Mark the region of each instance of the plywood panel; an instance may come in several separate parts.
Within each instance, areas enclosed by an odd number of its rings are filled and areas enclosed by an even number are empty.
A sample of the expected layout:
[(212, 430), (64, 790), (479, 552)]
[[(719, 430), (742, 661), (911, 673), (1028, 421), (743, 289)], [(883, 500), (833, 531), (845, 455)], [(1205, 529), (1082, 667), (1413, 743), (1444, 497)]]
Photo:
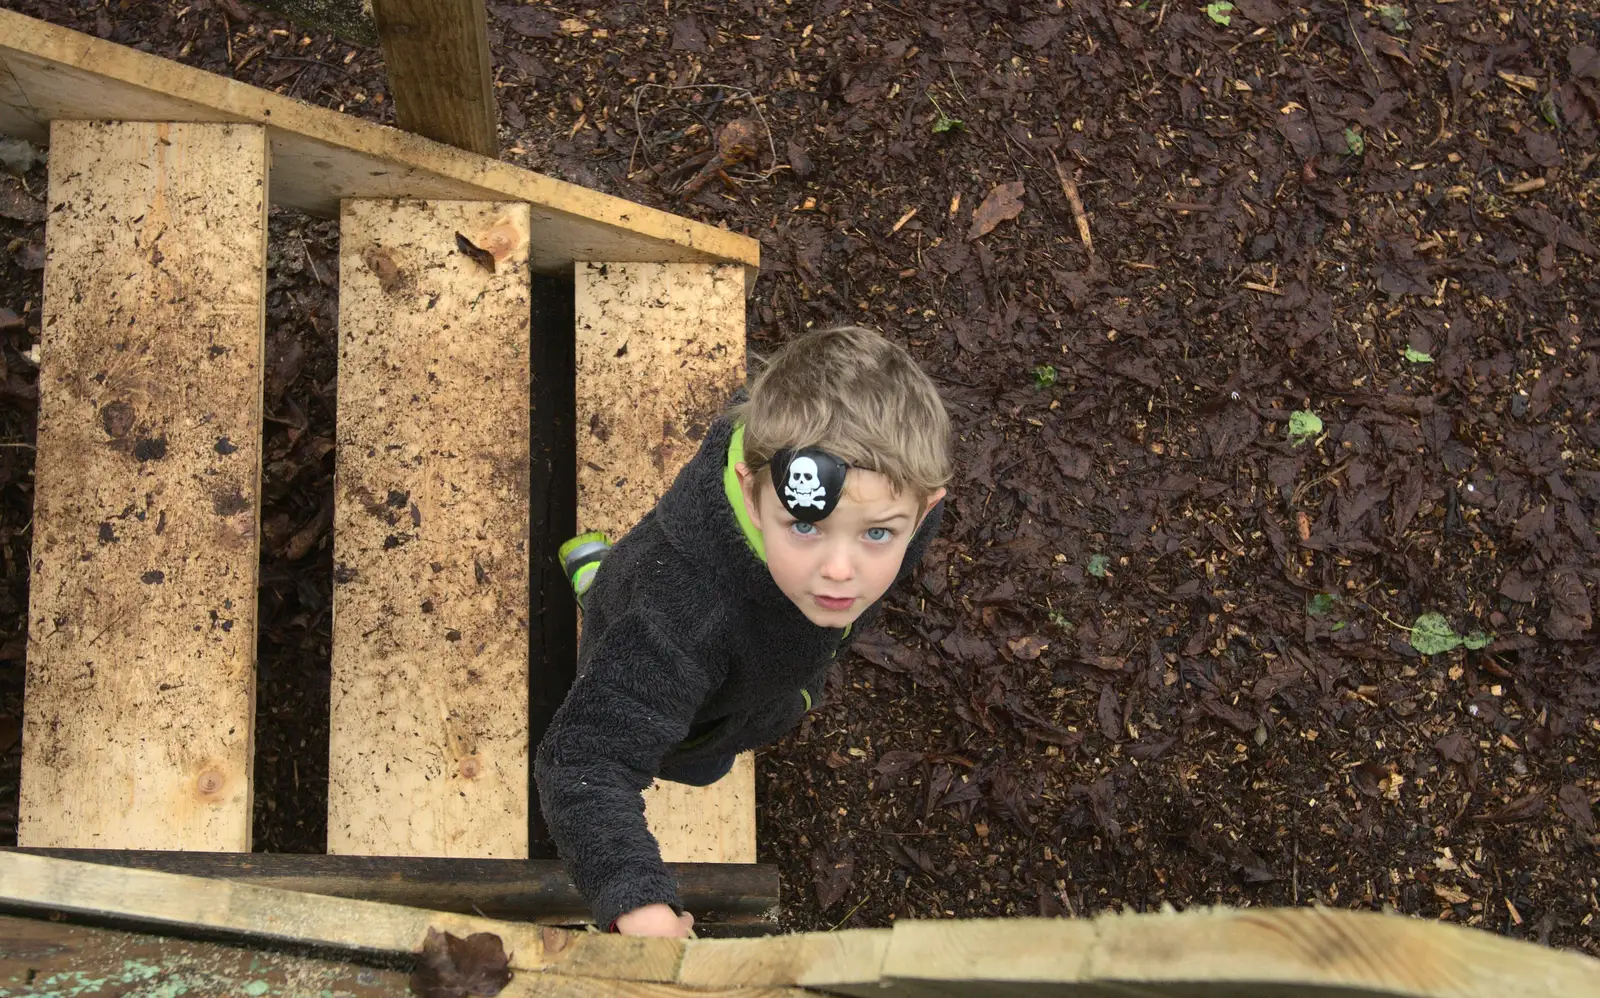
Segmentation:
[(522, 858), (528, 851), (528, 557), (530, 279), (527, 264), (528, 208), (518, 203), (346, 201), (341, 223), (341, 290), (335, 515), (335, 596), (330, 748), (328, 852), (347, 854)]
[[(587, 263), (576, 267), (577, 458), (579, 522), (584, 530), (603, 530), (618, 538), (650, 510), (696, 450), (701, 435), (745, 378), (744, 271), (727, 265)], [(646, 816), (668, 862), (755, 862), (754, 759), (746, 753), (727, 776), (712, 787), (696, 788), (660, 781), (646, 793)]]
[(250, 846), (268, 147), (259, 126), (56, 122), (51, 157), (30, 617), (19, 840), (25, 846), (245, 850)]
[(751, 238), (560, 181), (401, 131), (321, 108), (5, 10), (0, 10), (0, 132), (46, 141), (48, 122), (59, 119), (247, 122), (266, 126), (272, 148), (274, 203), (328, 217), (336, 215), (340, 198), (399, 197), (529, 202), (532, 207), (530, 265), (540, 272), (569, 276), (574, 260), (726, 261), (753, 268), (759, 264), (759, 243)]

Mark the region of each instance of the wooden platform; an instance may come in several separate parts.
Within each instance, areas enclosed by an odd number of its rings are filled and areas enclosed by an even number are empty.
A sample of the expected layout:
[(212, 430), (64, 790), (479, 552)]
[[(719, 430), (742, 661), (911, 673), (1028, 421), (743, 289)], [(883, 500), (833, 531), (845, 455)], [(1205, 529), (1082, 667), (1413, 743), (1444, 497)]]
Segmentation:
[(260, 126), (58, 122), (53, 127), (41, 358), (40, 405), (19, 840), (23, 845), (225, 849), (250, 847), (266, 232), (267, 148)]
[[(269, 202), (326, 214), (340, 210), (342, 235), (328, 852), (336, 856), (525, 859), (530, 843), (530, 619), (571, 607), (530, 606), (530, 572), (554, 553), (530, 550), (530, 272), (544, 270), (575, 282), (579, 518), (583, 526), (624, 534), (666, 489), (743, 378), (745, 294), (759, 256), (755, 240), (596, 193), (0, 10), (0, 132), (52, 142), (35, 543), (20, 826), (23, 846), (248, 851), (250, 830), (266, 213)], [(755, 862), (754, 763), (747, 754), (716, 788), (655, 787), (645, 808), (667, 861)]]
[[(0, 855), (0, 913), (84, 917), (120, 930), (217, 940), (251, 948), (304, 947), (343, 961), (413, 962), (430, 930), (499, 936), (513, 978), (501, 995), (703, 996), (789, 998), (820, 994), (909, 998), (1216, 998), (1377, 998), (1597, 998), (1600, 994), (1600, 961), (1445, 923), (1380, 914), (1319, 909), (1225, 909), (1074, 920), (905, 921), (888, 928), (741, 940), (666, 940), (571, 932), (493, 920), (8, 853)], [(33, 956), (0, 955), (0, 987), (13, 986), (56, 953), (36, 950)], [(137, 946), (159, 962), (195, 959), (185, 944), (140, 937)], [(50, 929), (3, 920), (0, 934), (58, 944)], [(79, 930), (74, 946), (93, 938)]]
[(333, 218), (345, 197), (402, 197), (424, 199), (528, 202), (531, 210), (529, 263), (536, 271), (568, 276), (574, 263), (590, 261), (669, 261), (736, 264), (753, 269), (759, 265), (759, 242), (748, 237), (560, 181), (391, 128), (370, 123), (5, 10), (0, 10), (0, 132), (46, 143), (49, 122), (57, 119), (251, 123), (265, 127), (273, 156), (273, 203)]

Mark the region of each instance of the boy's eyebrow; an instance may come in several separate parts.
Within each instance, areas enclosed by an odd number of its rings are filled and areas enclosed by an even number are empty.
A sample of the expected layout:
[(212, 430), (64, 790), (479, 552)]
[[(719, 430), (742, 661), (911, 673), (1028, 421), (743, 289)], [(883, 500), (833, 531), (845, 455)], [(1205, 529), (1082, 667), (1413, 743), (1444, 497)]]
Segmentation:
[(900, 520), (911, 519), (908, 513), (901, 512), (891, 514), (867, 521), (872, 524), (884, 524)]

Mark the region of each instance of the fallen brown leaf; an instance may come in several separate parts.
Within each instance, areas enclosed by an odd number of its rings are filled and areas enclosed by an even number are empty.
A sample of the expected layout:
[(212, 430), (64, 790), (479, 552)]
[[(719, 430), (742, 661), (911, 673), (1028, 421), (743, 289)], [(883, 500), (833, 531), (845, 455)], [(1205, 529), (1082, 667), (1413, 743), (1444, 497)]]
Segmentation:
[(993, 231), (1001, 222), (1016, 218), (1022, 211), (1021, 199), (1025, 188), (1024, 181), (1013, 181), (996, 185), (974, 212), (972, 224), (967, 237), (968, 241), (975, 240)]
[(1016, 658), (1029, 661), (1038, 659), (1041, 653), (1049, 647), (1049, 643), (1033, 635), (1029, 635), (1008, 641), (1008, 646)]
[(1535, 816), (1542, 810), (1546, 800), (1546, 793), (1543, 789), (1534, 791), (1512, 801), (1504, 806), (1493, 811), (1473, 816), (1472, 820), (1497, 824), (1508, 824), (1527, 820)]
[(422, 998), (464, 998), (469, 995), (481, 998), (493, 998), (511, 981), (512, 975), (501, 937), (491, 933), (476, 933), (463, 939), (430, 927), (423, 945), (422, 953), (410, 980), (411, 991)]
[(1568, 784), (1560, 789), (1557, 796), (1561, 809), (1573, 822), (1579, 833), (1589, 833), (1594, 831), (1596, 824), (1591, 804), (1586, 793), (1576, 785)]

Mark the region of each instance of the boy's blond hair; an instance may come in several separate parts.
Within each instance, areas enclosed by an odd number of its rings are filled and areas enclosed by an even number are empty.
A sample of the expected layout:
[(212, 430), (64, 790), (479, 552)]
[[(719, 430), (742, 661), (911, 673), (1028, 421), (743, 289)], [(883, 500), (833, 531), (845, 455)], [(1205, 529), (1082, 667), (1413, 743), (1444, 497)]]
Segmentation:
[(936, 387), (904, 349), (872, 330), (853, 325), (808, 332), (780, 348), (751, 379), (748, 401), (733, 407), (732, 416), (744, 422), (744, 463), (764, 476), (774, 452), (784, 448), (822, 447), (854, 467), (885, 474), (897, 495), (908, 490), (922, 500), (950, 481), (949, 419)]

